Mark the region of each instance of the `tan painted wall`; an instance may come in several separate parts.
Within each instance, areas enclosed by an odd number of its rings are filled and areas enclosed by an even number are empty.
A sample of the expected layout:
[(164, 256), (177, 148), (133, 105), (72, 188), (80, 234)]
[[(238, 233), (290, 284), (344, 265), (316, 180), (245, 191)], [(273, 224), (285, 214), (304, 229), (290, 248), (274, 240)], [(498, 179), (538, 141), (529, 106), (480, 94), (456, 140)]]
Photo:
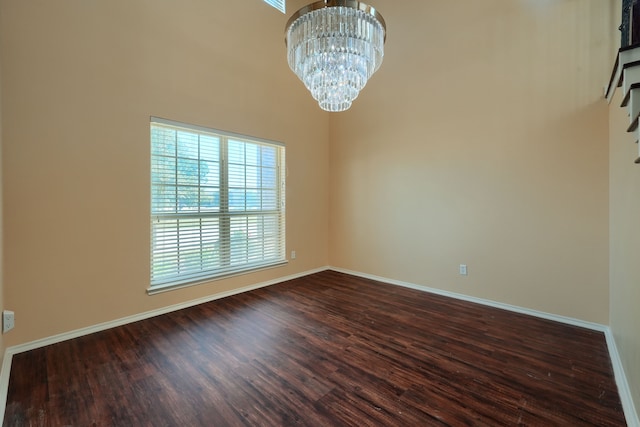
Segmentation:
[[(283, 36), (286, 17), (261, 1), (73, 0), (1, 1), (2, 69), (5, 200), (5, 305), (16, 312), (17, 328), (4, 339), (10, 346), (235, 288), (324, 266), (328, 261), (328, 115), (322, 113), (287, 66)], [(152, 296), (144, 293), (149, 284), (149, 119), (150, 115), (281, 141), (287, 144), (288, 181), (287, 190), (287, 247), (297, 251), (297, 259), (285, 267)]]
[[(636, 136), (625, 131), (629, 123), (626, 109), (619, 107), (623, 93), (619, 88), (609, 107), (609, 179), (610, 193), (609, 202), (610, 279), (610, 325), (636, 410), (640, 417), (640, 335), (637, 330), (640, 323), (640, 312), (637, 307), (640, 302), (640, 264), (637, 259), (640, 252), (640, 230), (637, 225), (640, 214), (640, 166), (633, 163), (634, 159), (639, 156), (638, 145), (634, 143)], [(613, 64), (617, 50), (620, 46), (619, 32), (614, 30), (615, 43), (611, 63)], [(614, 0), (612, 6), (618, 13), (621, 9), (621, 0)], [(614, 23), (614, 29), (620, 24), (619, 12)]]
[(640, 303), (640, 231), (638, 219), (640, 218), (640, 165), (634, 164), (634, 160), (638, 157), (638, 146), (634, 142), (634, 135), (625, 132), (629, 123), (625, 108), (619, 108), (622, 96), (619, 89), (610, 106), (610, 244), (610, 298), (611, 327), (630, 388), (636, 409), (640, 411), (640, 311), (637, 307)]
[[(608, 114), (602, 91), (610, 72), (611, 4), (598, 0), (558, 1), (519, 0), (459, 1), (411, 1), (398, 8), (392, 0), (376, 0), (376, 5), (387, 21), (388, 31), (385, 62), (348, 113), (331, 116), (331, 165), (330, 264), (340, 267), (608, 325)], [(458, 276), (458, 264), (468, 264), (469, 276)]]
[[(19, 326), (6, 339), (12, 345), (328, 264), (328, 240), (333, 265), (597, 322), (608, 323), (607, 107), (600, 95), (610, 69), (611, 15), (609, 7), (599, 0), (560, 1), (414, 2), (401, 8), (389, 0), (376, 1), (390, 28), (385, 63), (350, 112), (330, 117), (322, 113), (287, 67), (281, 35), (286, 18), (260, 2), (174, 2), (145, 0), (0, 2), (3, 69), (5, 210), (6, 306), (16, 311)], [(144, 291), (148, 284), (148, 119), (149, 114), (282, 141), (288, 145), (288, 250), (296, 249), (299, 258), (287, 267), (150, 297)], [(468, 263), (470, 276), (457, 276), (458, 263)], [(332, 138), (330, 168), (327, 140)], [(290, 11), (306, 2), (293, 1)]]

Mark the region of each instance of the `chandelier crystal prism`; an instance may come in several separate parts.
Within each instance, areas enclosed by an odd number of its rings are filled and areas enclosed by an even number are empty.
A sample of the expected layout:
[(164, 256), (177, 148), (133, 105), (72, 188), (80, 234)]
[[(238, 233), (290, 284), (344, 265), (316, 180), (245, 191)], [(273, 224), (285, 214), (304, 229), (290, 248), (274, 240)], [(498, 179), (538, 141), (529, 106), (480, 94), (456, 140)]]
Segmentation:
[(326, 0), (313, 3), (298, 10), (289, 20), (286, 26), (286, 39), (288, 64), (325, 111), (338, 112), (347, 110), (371, 77), (380, 66), (383, 60), (386, 31), (385, 21), (375, 8), (362, 2), (350, 0)]

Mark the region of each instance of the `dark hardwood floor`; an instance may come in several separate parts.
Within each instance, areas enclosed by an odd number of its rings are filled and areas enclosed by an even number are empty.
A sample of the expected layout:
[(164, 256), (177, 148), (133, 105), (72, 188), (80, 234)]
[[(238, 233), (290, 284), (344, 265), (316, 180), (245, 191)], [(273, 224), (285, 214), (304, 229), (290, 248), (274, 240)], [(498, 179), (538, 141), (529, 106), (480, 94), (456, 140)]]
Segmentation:
[(413, 426), (462, 425), (485, 426), (518, 425), (541, 426), (621, 426), (625, 423), (606, 344), (602, 333), (328, 271), (16, 355), (13, 357), (4, 426)]

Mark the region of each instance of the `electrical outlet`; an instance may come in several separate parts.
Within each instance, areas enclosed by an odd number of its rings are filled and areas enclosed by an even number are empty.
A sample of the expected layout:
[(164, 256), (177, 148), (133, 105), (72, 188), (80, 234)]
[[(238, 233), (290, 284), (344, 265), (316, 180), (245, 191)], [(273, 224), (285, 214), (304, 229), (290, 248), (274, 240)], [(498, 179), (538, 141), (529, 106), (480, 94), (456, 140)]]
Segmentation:
[(296, 259), (296, 251), (294, 250), (292, 251), (291, 252), (291, 257), (289, 258), (293, 259), (291, 260)]
[(460, 264), (459, 269), (459, 274), (462, 275), (467, 275), (467, 265), (465, 264)]
[(3, 333), (5, 333), (14, 328), (15, 324), (15, 315), (13, 311), (5, 310), (3, 312)]

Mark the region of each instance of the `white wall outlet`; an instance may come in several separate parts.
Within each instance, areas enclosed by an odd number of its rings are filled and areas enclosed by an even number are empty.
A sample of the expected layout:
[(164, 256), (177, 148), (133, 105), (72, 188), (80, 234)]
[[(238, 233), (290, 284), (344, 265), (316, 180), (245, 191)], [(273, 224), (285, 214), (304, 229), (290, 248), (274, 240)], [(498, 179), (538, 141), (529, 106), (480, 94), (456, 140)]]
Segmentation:
[(460, 264), (459, 267), (459, 274), (462, 275), (467, 275), (467, 265), (465, 264)]
[(14, 328), (15, 324), (15, 314), (13, 311), (5, 310), (3, 312), (3, 333), (5, 333)]
[(293, 260), (294, 259), (296, 259), (296, 251), (294, 250), (291, 251), (291, 256), (289, 257)]

